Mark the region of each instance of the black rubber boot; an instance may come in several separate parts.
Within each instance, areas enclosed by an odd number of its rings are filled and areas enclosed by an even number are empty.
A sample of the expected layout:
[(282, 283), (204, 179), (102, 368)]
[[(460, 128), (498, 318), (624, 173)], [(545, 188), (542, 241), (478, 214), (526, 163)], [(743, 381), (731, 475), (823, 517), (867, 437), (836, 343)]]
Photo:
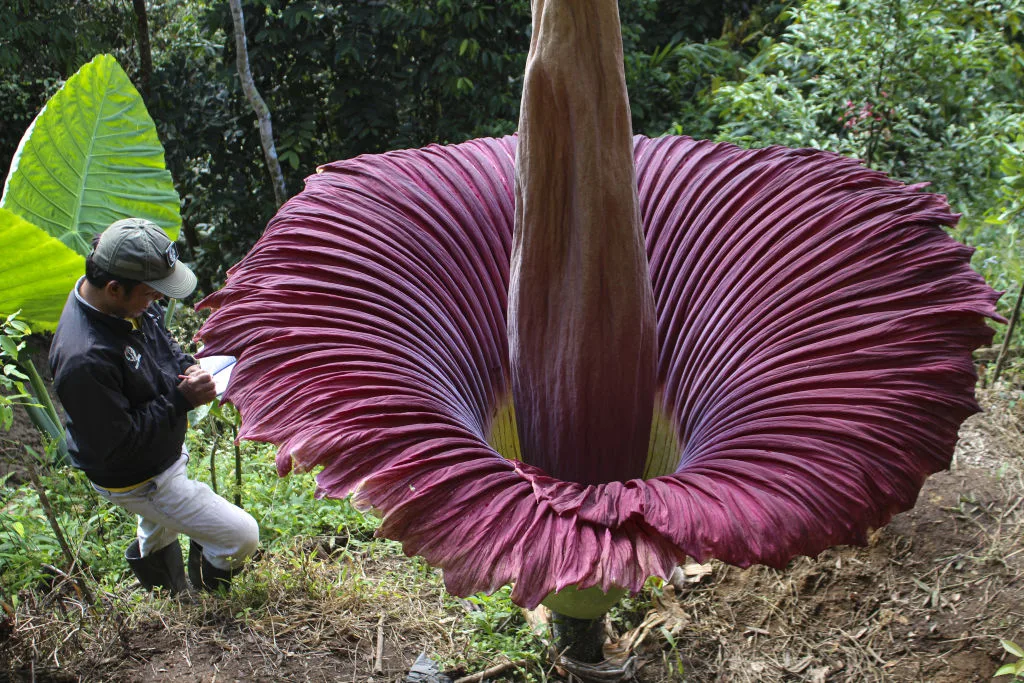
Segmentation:
[(180, 544), (178, 540), (145, 557), (141, 557), (138, 539), (134, 539), (128, 547), (125, 553), (125, 558), (129, 566), (144, 588), (151, 590), (155, 588), (166, 588), (173, 596), (188, 590)]
[(229, 591), (231, 580), (236, 570), (226, 570), (218, 568), (209, 563), (202, 553), (202, 546), (191, 538), (188, 563), (188, 577), (194, 587), (208, 592)]

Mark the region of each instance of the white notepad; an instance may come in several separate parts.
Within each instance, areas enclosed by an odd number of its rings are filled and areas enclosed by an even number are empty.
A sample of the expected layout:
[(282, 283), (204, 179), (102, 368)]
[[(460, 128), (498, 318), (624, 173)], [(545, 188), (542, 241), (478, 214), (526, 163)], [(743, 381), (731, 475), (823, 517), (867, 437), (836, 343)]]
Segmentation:
[(227, 388), (230, 380), (231, 374), (236, 362), (236, 358), (232, 356), (218, 355), (198, 359), (198, 364), (212, 375), (215, 382), (217, 397), (221, 397)]

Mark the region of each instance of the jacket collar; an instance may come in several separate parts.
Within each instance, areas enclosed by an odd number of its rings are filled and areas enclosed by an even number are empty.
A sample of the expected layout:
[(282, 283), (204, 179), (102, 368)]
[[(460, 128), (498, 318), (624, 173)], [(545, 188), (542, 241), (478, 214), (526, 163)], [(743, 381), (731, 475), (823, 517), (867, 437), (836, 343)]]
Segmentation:
[(125, 333), (130, 333), (134, 328), (130, 321), (123, 318), (105, 313), (94, 307), (85, 300), (80, 293), (79, 289), (85, 278), (82, 276), (76, 283), (73, 289), (73, 294), (80, 309), (87, 318), (94, 322), (104, 325), (118, 332)]

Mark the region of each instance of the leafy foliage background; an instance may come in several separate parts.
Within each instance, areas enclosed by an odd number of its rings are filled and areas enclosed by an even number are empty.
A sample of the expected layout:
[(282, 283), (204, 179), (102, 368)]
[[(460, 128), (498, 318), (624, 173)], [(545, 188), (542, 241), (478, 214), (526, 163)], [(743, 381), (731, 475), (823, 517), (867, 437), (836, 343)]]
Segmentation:
[[(1024, 94), (1024, 6), (1020, 0), (929, 2), (922, 0), (806, 0), (802, 2), (621, 0), (626, 69), (635, 131), (649, 135), (670, 133), (732, 141), (745, 146), (808, 145), (853, 155), (908, 182), (929, 182), (964, 214), (955, 236), (978, 248), (975, 264), (997, 288), (1011, 289), (1023, 273), (1016, 240), (1020, 222), (1019, 178)], [(524, 62), (530, 36), (529, 1), (490, 3), (473, 0), (370, 0), (345, 4), (319, 0), (249, 0), (244, 3), (252, 72), (273, 116), (275, 137), (290, 193), (298, 192), (319, 164), (356, 155), (513, 132), (516, 128)], [(144, 98), (157, 125), (182, 202), (186, 257), (195, 264), (205, 293), (219, 287), (229, 267), (251, 247), (276, 209), (261, 155), (257, 126), (236, 77), (230, 13), (226, 1), (188, 0), (174, 3), (146, 2), (154, 67)], [(111, 52), (141, 87), (138, 22), (131, 5), (123, 0), (0, 0), (0, 117), (0, 167), (6, 169), (22, 132), (59, 83), (99, 52)]]
[[(464, 0), (389, 0), (343, 4), (323, 1), (255, 0), (244, 3), (252, 72), (273, 114), (275, 136), (292, 194), (320, 163), (361, 154), (510, 133), (516, 128), (522, 73), (531, 30), (527, 0), (491, 4)], [(155, 72), (145, 101), (157, 124), (183, 204), (184, 233), (207, 292), (223, 281), (224, 271), (252, 246), (275, 209), (262, 163), (257, 129), (236, 77), (230, 15), (226, 1), (191, 0), (179, 3), (147, 3)], [(0, 4), (0, 93), (0, 113), (8, 123), (0, 139), (0, 167), (7, 168), (19, 137), (59, 82), (99, 51), (113, 52), (130, 75), (139, 75), (137, 27), (131, 6), (112, 0), (84, 4), (69, 0), (3, 0)], [(633, 102), (638, 132), (659, 133), (666, 129), (675, 99), (687, 93), (688, 74), (675, 75), (678, 56), (650, 58), (664, 47), (718, 35), (728, 22), (746, 20), (753, 4), (731, 0), (714, 7), (704, 3), (627, 0), (621, 4), (631, 80), (635, 83)], [(50, 47), (39, 51), (43, 35)]]

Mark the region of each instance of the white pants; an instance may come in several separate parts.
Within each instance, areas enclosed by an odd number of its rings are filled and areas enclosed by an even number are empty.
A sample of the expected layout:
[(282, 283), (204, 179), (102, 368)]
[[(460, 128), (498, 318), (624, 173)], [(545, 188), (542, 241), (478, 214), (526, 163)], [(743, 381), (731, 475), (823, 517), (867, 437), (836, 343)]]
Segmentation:
[(138, 516), (137, 533), (141, 556), (145, 557), (177, 540), (178, 534), (183, 533), (202, 545), (204, 557), (215, 567), (226, 570), (239, 567), (256, 550), (259, 540), (259, 527), (253, 517), (217, 494), (206, 484), (189, 479), (186, 472), (187, 454), (183, 449), (182, 456), (169, 468), (149, 481), (129, 491), (115, 492), (92, 485), (103, 498)]

